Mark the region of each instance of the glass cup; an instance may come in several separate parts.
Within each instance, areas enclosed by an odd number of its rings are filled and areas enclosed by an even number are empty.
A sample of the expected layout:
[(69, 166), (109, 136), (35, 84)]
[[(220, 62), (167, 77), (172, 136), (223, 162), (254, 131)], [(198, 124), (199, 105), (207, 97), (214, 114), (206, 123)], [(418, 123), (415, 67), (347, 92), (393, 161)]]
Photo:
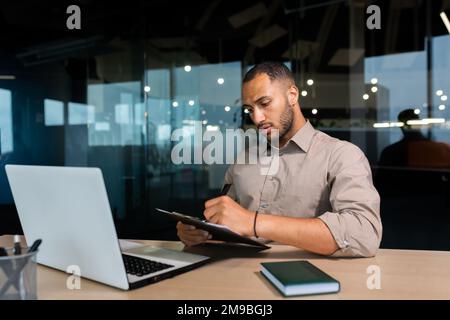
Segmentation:
[[(7, 248), (8, 256), (0, 256), (0, 300), (33, 300), (37, 299), (37, 280), (36, 276), (37, 272), (36, 256), (38, 251), (17, 255), (13, 255), (13, 248)], [(22, 248), (23, 252), (29, 248)]]

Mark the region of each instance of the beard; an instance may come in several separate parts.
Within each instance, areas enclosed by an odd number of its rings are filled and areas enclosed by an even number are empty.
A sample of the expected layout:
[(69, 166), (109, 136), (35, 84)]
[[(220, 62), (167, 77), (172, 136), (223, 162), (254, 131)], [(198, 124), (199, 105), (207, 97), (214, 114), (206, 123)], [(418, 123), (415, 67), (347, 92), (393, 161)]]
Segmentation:
[(294, 115), (293, 111), (291, 107), (288, 103), (286, 103), (285, 108), (283, 112), (280, 117), (280, 124), (279, 139), (283, 139), (286, 134), (290, 131), (293, 125)]
[[(291, 106), (287, 102), (283, 111), (280, 116), (279, 121), (280, 125), (279, 129), (275, 129), (270, 131), (266, 136), (268, 144), (272, 144), (278, 148), (280, 143), (291, 129), (293, 125), (294, 119), (294, 113)], [(263, 125), (257, 126), (259, 127)]]

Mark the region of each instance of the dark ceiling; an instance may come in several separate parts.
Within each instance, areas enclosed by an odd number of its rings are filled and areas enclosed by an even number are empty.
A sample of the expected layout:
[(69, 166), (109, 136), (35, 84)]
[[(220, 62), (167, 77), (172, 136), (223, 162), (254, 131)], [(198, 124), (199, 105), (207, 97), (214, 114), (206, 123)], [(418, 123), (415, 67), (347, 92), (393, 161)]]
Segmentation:
[[(90, 56), (122, 49), (112, 44), (113, 40), (118, 39), (143, 49), (160, 58), (170, 60), (173, 53), (199, 58), (208, 63), (242, 60), (249, 64), (265, 60), (301, 60), (305, 67), (321, 72), (342, 72), (343, 66), (333, 66), (328, 63), (338, 49), (350, 48), (351, 7), (362, 20), (366, 20), (365, 8), (370, 4), (377, 4), (381, 7), (382, 30), (365, 30), (364, 34), (355, 29), (356, 38), (363, 36), (366, 56), (409, 51), (423, 50), (425, 34), (439, 35), (448, 33), (439, 17), (439, 12), (450, 7), (450, 0), (420, 0), (371, 1), (355, 0), (349, 6), (349, 1), (329, 0), (263, 0), (231, 1), (219, 0), (199, 1), (133, 0), (113, 2), (109, 1), (17, 1), (2, 2), (0, 12), (0, 34), (2, 41), (0, 54), (16, 57), (25, 65), (41, 61), (53, 61), (82, 54)], [(81, 7), (82, 30), (67, 30), (66, 25), (66, 8), (73, 3)], [(269, 32), (261, 38), (265, 31)]]

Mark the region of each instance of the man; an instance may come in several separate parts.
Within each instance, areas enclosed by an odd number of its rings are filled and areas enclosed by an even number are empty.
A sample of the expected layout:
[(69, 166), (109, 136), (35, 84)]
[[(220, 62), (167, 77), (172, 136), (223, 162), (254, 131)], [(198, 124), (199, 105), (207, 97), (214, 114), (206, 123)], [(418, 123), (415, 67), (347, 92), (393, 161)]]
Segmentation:
[(401, 111), (398, 115), (398, 121), (403, 123), (403, 126), (400, 128), (403, 134), (403, 139), (393, 144), (388, 146), (382, 151), (379, 162), (379, 166), (394, 167), (408, 167), (425, 168), (446, 169), (450, 169), (450, 148), (448, 144), (441, 142), (434, 141), (424, 136), (420, 129), (420, 126), (415, 126), (407, 123), (411, 120), (420, 120), (419, 115), (415, 114), (414, 109), (408, 109)]
[[(252, 120), (258, 128), (264, 130), (269, 138), (272, 130), (277, 129), (279, 133), (279, 165), (277, 173), (273, 175), (262, 175), (257, 166), (236, 164), (229, 167), (225, 177), (225, 183), (232, 185), (227, 195), (206, 201), (204, 215), (210, 222), (225, 225), (239, 234), (250, 237), (258, 237), (294, 246), (317, 254), (337, 256), (358, 256), (369, 257), (375, 255), (381, 240), (382, 228), (379, 211), (380, 201), (379, 195), (373, 185), (370, 166), (363, 152), (353, 144), (333, 138), (319, 131), (315, 130), (302, 114), (298, 100), (299, 92), (291, 72), (283, 63), (266, 62), (253, 67), (244, 77), (242, 95), (243, 107), (247, 109)], [(191, 246), (205, 242), (211, 237), (206, 232), (178, 222), (177, 229), (179, 238), (187, 245)]]
[[(398, 197), (411, 198), (406, 204), (402, 206), (402, 211), (411, 216), (411, 211), (417, 210), (417, 201), (421, 203), (430, 202), (429, 198), (424, 198), (444, 192), (445, 188), (442, 179), (445, 175), (445, 171), (450, 169), (450, 146), (444, 142), (433, 141), (422, 133), (423, 125), (411, 125), (410, 121), (417, 121), (421, 119), (414, 111), (414, 109), (405, 109), (399, 113), (397, 119), (403, 124), (400, 128), (404, 137), (399, 141), (384, 148), (381, 153), (374, 179), (375, 184), (383, 191), (383, 195), (391, 198), (395, 197), (398, 202)], [(446, 208), (435, 209), (434, 211), (446, 210)], [(408, 223), (412, 223), (412, 218)]]

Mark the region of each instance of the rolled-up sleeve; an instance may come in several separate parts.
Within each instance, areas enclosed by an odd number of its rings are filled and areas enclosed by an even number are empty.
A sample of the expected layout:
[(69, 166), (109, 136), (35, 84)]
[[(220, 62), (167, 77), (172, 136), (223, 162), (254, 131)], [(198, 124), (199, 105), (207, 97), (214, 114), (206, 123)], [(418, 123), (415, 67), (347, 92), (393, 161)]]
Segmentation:
[(382, 234), (382, 227), (380, 213), (380, 197), (373, 184), (371, 170), (367, 159), (363, 152), (356, 146), (347, 142), (341, 142), (332, 153), (329, 159), (328, 184), (330, 188), (330, 201), (332, 210), (324, 213), (318, 217), (327, 225), (339, 248), (332, 256), (343, 257), (371, 257), (375, 255), (380, 245)]

